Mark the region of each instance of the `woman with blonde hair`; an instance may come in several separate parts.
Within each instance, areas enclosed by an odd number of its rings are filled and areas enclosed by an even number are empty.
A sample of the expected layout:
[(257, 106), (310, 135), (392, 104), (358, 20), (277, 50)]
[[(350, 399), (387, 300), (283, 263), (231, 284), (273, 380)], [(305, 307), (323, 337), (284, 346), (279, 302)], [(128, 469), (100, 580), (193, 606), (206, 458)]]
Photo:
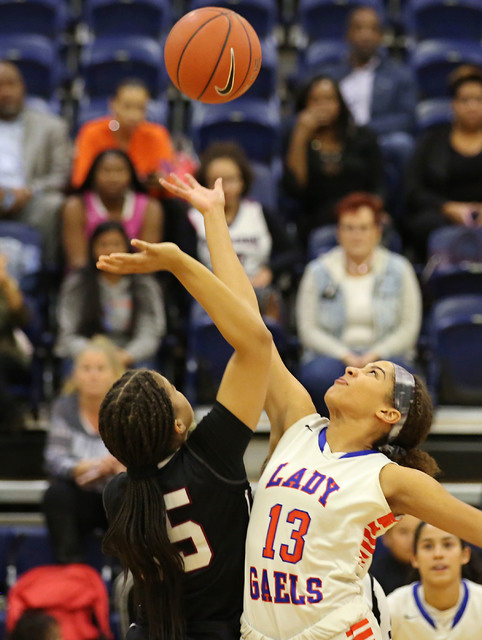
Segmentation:
[(106, 528), (106, 521), (102, 501), (102, 491), (108, 480), (125, 468), (107, 451), (98, 432), (98, 416), (101, 403), (110, 386), (123, 374), (124, 368), (118, 359), (115, 346), (104, 336), (95, 336), (84, 347), (76, 357), (72, 374), (65, 384), (63, 391), (53, 404), (50, 425), (44, 457), (46, 469), (51, 481), (43, 500), (43, 507), (56, 558), (59, 563), (83, 562), (83, 540), (87, 534), (97, 528)]

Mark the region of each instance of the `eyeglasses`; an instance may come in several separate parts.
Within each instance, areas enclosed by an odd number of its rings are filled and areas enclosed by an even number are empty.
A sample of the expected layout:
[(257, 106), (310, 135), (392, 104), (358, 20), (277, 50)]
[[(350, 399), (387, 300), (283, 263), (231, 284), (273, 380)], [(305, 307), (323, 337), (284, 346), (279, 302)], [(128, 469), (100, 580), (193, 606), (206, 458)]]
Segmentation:
[(362, 233), (366, 233), (371, 231), (377, 227), (377, 225), (373, 224), (359, 225), (339, 224), (338, 229), (345, 233), (353, 233), (357, 232)]

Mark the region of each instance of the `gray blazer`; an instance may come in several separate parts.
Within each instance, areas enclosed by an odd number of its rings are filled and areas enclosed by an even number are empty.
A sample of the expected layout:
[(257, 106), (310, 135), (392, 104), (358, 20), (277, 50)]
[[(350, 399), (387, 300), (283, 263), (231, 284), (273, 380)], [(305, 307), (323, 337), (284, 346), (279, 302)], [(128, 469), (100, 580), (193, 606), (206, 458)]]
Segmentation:
[(68, 133), (67, 123), (61, 118), (55, 115), (33, 110), (25, 107), (21, 114), (24, 130), (23, 156), (26, 185), (34, 190), (51, 191), (62, 191), (67, 185), (70, 179), (72, 155), (72, 146)]

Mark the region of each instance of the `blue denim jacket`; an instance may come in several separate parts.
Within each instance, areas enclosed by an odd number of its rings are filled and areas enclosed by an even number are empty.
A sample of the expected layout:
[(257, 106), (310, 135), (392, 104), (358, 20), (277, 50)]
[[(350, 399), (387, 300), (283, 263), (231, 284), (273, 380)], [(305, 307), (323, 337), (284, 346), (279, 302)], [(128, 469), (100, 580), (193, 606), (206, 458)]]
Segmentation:
[[(373, 291), (373, 303), (375, 323), (374, 332), (374, 338), (376, 342), (392, 331), (393, 331), (398, 321), (402, 299), (400, 295), (402, 288), (404, 263), (398, 254), (388, 252), (388, 258), (384, 271), (376, 272)], [(339, 282), (337, 282), (323, 260), (318, 260), (311, 264), (318, 289), (318, 320), (320, 327), (338, 338), (342, 337), (346, 323), (344, 294)]]

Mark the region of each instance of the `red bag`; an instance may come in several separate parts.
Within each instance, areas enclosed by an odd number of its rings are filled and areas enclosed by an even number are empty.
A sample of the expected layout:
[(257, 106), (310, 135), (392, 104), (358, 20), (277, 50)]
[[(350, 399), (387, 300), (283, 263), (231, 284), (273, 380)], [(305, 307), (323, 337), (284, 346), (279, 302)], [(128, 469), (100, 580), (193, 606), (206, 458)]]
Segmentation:
[(37, 567), (25, 572), (9, 590), (7, 600), (7, 631), (11, 632), (19, 618), (26, 609), (42, 609), (57, 620), (61, 628), (63, 640), (96, 640), (113, 638), (109, 622), (109, 605), (107, 589), (99, 573), (92, 567), (82, 564), (69, 564)]

